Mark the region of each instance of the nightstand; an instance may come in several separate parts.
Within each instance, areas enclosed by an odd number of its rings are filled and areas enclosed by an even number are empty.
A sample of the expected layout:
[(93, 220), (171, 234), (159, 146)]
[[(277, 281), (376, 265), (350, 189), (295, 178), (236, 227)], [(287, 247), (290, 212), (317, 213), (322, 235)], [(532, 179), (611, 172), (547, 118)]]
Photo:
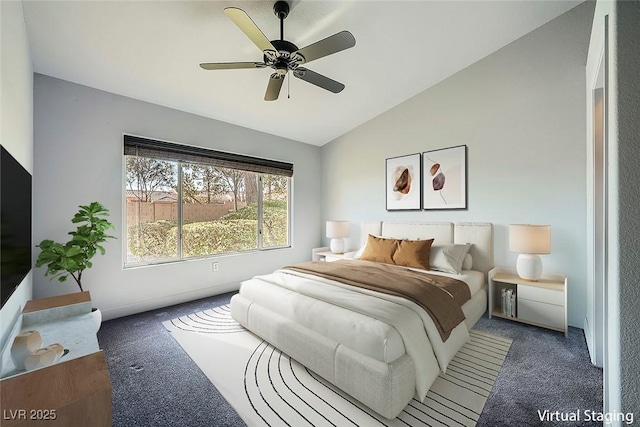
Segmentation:
[(346, 258), (344, 254), (338, 254), (331, 252), (329, 247), (323, 247), (317, 248), (312, 249), (312, 261), (320, 261), (331, 262), (340, 260)]
[[(509, 320), (516, 321), (562, 332), (568, 337), (567, 312), (567, 278), (563, 275), (546, 275), (535, 282), (522, 279), (513, 270), (497, 267), (489, 271), (489, 319), (493, 316)], [(502, 299), (502, 289), (509, 290), (515, 295), (515, 316), (508, 316), (502, 313), (501, 307)]]

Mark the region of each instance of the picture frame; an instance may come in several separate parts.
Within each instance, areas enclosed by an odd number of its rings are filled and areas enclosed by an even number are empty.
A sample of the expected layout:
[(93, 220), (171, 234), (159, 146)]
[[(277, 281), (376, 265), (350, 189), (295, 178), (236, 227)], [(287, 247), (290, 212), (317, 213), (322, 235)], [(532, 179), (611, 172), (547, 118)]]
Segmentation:
[(386, 159), (385, 189), (386, 193), (386, 209), (389, 211), (414, 210), (420, 210), (422, 202), (422, 166), (421, 168), (422, 156), (419, 152), (415, 154), (405, 155)]
[(423, 175), (422, 209), (427, 210), (467, 209), (467, 175), (466, 144), (447, 148), (428, 151), (422, 153)]

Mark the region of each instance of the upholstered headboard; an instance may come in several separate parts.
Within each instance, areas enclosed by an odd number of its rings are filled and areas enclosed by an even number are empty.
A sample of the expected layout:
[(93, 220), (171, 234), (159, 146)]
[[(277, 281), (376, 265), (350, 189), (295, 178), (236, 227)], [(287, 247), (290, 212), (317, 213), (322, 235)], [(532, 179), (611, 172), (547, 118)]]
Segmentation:
[(472, 245), (470, 250), (473, 260), (473, 269), (486, 273), (494, 267), (494, 252), (493, 227), (491, 223), (468, 222), (455, 224), (448, 222), (402, 222), (380, 221), (367, 221), (361, 223), (361, 230), (360, 234), (361, 246), (365, 243), (369, 234), (383, 237), (414, 240), (434, 238), (434, 245), (452, 243)]

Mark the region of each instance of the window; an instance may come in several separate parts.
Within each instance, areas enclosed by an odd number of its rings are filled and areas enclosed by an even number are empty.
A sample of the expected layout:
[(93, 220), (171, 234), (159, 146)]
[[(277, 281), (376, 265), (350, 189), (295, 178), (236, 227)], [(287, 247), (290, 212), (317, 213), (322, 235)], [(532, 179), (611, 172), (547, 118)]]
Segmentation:
[(125, 135), (124, 140), (125, 173), (126, 241), (127, 246), (125, 264), (130, 266), (230, 253), (286, 247), (290, 246), (290, 187), (293, 165), (286, 163), (174, 144)]

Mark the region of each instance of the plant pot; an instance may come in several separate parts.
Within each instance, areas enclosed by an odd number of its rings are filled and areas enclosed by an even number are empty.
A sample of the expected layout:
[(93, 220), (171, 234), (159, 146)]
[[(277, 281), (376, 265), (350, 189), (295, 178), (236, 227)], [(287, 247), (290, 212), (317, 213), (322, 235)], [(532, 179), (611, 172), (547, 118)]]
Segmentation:
[(96, 308), (92, 308), (91, 314), (92, 314), (94, 322), (95, 330), (96, 334), (99, 330), (101, 325), (102, 319), (102, 315), (100, 310)]

